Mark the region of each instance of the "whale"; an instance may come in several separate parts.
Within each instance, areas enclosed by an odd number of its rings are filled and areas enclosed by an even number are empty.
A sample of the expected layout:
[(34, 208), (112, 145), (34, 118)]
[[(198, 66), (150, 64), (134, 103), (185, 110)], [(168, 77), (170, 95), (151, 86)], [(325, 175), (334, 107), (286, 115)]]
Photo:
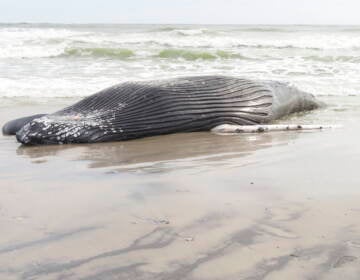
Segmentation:
[(3, 130), (8, 134), (16, 134), (17, 140), (24, 145), (61, 144), (92, 143), (127, 140), (158, 135), (185, 132), (209, 131), (215, 127), (223, 124), (236, 125), (252, 125), (267, 124), (296, 112), (313, 110), (323, 105), (312, 94), (301, 90), (291, 84), (283, 82), (214, 75), (212, 76), (201, 76), (183, 77), (151, 81), (124, 82), (102, 90), (79, 101), (59, 111), (49, 114), (30, 116), (11, 121), (4, 126)]
[(34, 114), (36, 115), (27, 116), (12, 120), (8, 122), (3, 125), (2, 130), (3, 135), (15, 135), (17, 131), (18, 131), (26, 124), (35, 119), (45, 116), (47, 114)]

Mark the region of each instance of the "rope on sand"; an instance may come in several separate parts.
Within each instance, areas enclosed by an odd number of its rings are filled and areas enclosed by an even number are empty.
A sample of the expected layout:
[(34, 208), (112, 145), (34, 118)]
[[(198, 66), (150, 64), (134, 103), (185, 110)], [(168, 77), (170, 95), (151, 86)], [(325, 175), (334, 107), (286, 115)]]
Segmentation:
[(258, 133), (276, 131), (289, 131), (310, 130), (317, 130), (337, 128), (342, 126), (336, 125), (309, 125), (289, 124), (285, 124), (263, 125), (234, 125), (225, 124), (214, 127), (211, 131), (215, 133), (221, 134), (252, 133)]

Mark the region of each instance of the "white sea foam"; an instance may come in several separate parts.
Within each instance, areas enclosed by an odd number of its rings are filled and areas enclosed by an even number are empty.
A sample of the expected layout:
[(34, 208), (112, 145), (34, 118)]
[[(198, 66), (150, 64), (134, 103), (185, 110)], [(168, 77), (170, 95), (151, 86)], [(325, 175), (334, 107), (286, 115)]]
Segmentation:
[(69, 25), (3, 25), (0, 28), (0, 97), (59, 97), (86, 96), (102, 88), (127, 80), (145, 80), (190, 75), (217, 74), (239, 76), (261, 79), (272, 79), (291, 82), (305, 90), (310, 91), (316, 95), (360, 95), (360, 83), (358, 75), (360, 71), (360, 28), (352, 27), (247, 26), (161, 26), (93, 25), (89, 26)]

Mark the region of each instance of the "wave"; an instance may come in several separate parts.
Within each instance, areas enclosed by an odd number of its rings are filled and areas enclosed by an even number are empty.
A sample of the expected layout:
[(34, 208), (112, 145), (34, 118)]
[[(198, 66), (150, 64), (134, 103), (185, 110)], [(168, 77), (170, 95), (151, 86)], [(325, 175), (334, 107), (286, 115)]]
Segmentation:
[(315, 56), (310, 56), (302, 57), (306, 60), (322, 62), (330, 62), (328, 63), (335, 62), (345, 62), (356, 63), (360, 62), (360, 57), (358, 56), (317, 56), (313, 55)]
[[(160, 51), (156, 56), (157, 57), (165, 59), (179, 59), (179, 58), (192, 61), (200, 59), (201, 60), (228, 59), (250, 59), (239, 54), (222, 50), (212, 51), (214, 52), (197, 50), (177, 49), (168, 48)], [(127, 59), (135, 56), (135, 52), (129, 49), (123, 48), (103, 48), (97, 47), (95, 48), (66, 48), (64, 52), (61, 56), (83, 56), (104, 57), (120, 59)]]
[(161, 27), (152, 29), (148, 32), (167, 32), (172, 31), (177, 29), (176, 27), (164, 26), (166, 27)]
[(212, 35), (216, 35), (218, 31), (206, 29), (205, 28), (201, 28), (199, 29), (177, 29), (173, 30), (173, 34), (174, 33), (181, 36), (192, 36), (205, 35), (207, 34)]
[(288, 32), (296, 32), (300, 30), (293, 29), (289, 29), (285, 27), (275, 27), (257, 26), (259, 27), (253, 26), (255, 27), (246, 27), (233, 29), (236, 31), (251, 32), (262, 32), (260, 33), (267, 32), (281, 32), (279, 33)]
[(200, 51), (195, 50), (175, 49), (165, 49), (161, 51), (160, 51), (157, 56), (161, 58), (177, 59), (182, 58), (180, 59), (191, 60), (196, 60), (200, 59), (203, 60), (226, 59), (250, 59), (243, 56), (239, 54), (226, 51), (222, 50), (217, 50), (216, 52)]
[(169, 32), (176, 35), (185, 36), (194, 36), (207, 34), (214, 35), (212, 34), (216, 34), (219, 32), (217, 30), (205, 28), (185, 28), (187, 27), (182, 28), (177, 26), (177, 27), (166, 26), (164, 27), (156, 28), (149, 31), (150, 32), (164, 32), (168, 33)]
[(360, 32), (360, 27), (358, 26), (354, 26), (352, 27), (338, 28), (338, 31), (341, 32), (353, 32), (357, 33)]
[(304, 46), (288, 45), (281, 45), (263, 44), (236, 44), (232, 46), (234, 47), (243, 48), (266, 49), (292, 49), (299, 50), (297, 49), (314, 50), (318, 51), (324, 49), (317, 47)]
[(251, 32), (292, 32), (303, 31), (300, 29), (294, 29), (287, 26), (282, 27), (282, 26), (277, 27), (275, 26), (242, 26), (238, 27), (234, 26), (231, 26), (227, 29), (220, 25), (221, 26), (213, 26), (199, 27), (193, 26), (193, 28), (184, 26), (185, 27), (177, 26), (166, 26), (152, 29), (150, 32), (170, 32), (172, 31), (177, 33), (180, 35), (190, 35), (207, 34), (205, 33), (212, 34), (217, 33), (220, 31), (229, 32), (227, 31)]
[(135, 56), (135, 54), (132, 50), (124, 48), (103, 48), (98, 47), (94, 48), (69, 48), (65, 49), (64, 54), (64, 55), (69, 56), (88, 56), (101, 57), (105, 57), (121, 59), (126, 59)]

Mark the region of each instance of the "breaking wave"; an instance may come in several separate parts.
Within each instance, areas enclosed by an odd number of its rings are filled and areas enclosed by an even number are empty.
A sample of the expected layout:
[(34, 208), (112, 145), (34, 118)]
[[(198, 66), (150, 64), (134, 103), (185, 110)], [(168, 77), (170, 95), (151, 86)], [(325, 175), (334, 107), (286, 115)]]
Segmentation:
[(70, 56), (88, 56), (101, 57), (105, 57), (121, 59), (126, 59), (135, 56), (135, 54), (132, 50), (123, 48), (67, 48), (64, 53), (65, 55)]
[(164, 32), (182, 36), (189, 36), (208, 35), (215, 35), (219, 32), (218, 31), (207, 29), (209, 28), (190, 28), (182, 27), (184, 28), (178, 27), (173, 27), (167, 26), (169, 27), (164, 27), (156, 28), (150, 31), (151, 32)]
[(226, 51), (222, 50), (218, 50), (214, 52), (206, 51), (191, 50), (181, 49), (165, 49), (161, 51), (160, 51), (158, 55), (158, 57), (162, 58), (177, 59), (179, 58), (187, 60), (196, 60), (200, 59), (204, 60), (225, 59), (247, 59), (247, 58), (239, 54)]
[(346, 56), (342, 55), (338, 56), (320, 56), (312, 55), (314, 56), (308, 56), (303, 58), (306, 60), (322, 62), (330, 62), (328, 63), (335, 62), (344, 62), (355, 63), (359, 63), (360, 61), (360, 56)]
[(205, 34), (212, 35), (216, 35), (217, 32), (212, 30), (204, 29), (206, 28), (203, 28), (199, 29), (183, 29), (173, 30), (177, 35), (186, 36), (190, 36), (207, 35)]
[(149, 80), (171, 77), (213, 74), (244, 76), (256, 79), (270, 79), (291, 82), (303, 89), (318, 95), (360, 95), (360, 83), (358, 78), (360, 71), (360, 27), (356, 26), (292, 26), (198, 25), (71, 25), (46, 24), (0, 24), (0, 97), (30, 96), (43, 97), (80, 97), (122, 81)]
[(283, 50), (287, 49), (296, 50), (313, 50), (318, 51), (323, 49), (324, 48), (307, 46), (291, 45), (286, 45), (266, 44), (244, 44), (240, 43), (242, 44), (234, 44), (233, 47), (244, 48), (263, 49), (276, 49)]

